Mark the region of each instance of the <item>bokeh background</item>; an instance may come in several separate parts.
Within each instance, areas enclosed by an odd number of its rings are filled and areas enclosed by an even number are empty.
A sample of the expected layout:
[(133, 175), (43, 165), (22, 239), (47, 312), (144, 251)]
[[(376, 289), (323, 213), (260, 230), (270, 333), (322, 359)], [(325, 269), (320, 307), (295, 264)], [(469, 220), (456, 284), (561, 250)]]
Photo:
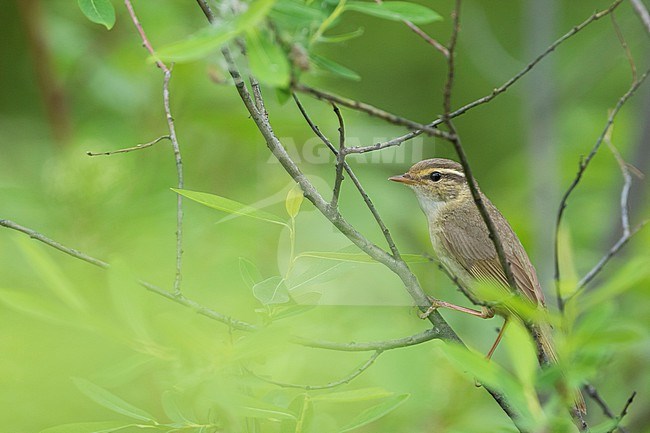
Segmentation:
[[(245, 367), (281, 382), (323, 384), (343, 377), (367, 359), (367, 354), (330, 352), (290, 345), (288, 334), (346, 342), (398, 338), (425, 329), (397, 278), (378, 264), (343, 263), (312, 287), (322, 295), (319, 305), (301, 314), (277, 321), (259, 335), (246, 336), (140, 288), (135, 277), (171, 289), (175, 268), (175, 169), (171, 147), (164, 141), (147, 150), (106, 157), (88, 157), (85, 152), (113, 150), (145, 142), (167, 133), (161, 98), (162, 74), (150, 63), (122, 3), (116, 1), (117, 21), (111, 32), (86, 20), (74, 2), (59, 0), (19, 0), (5, 2), (0, 21), (3, 30), (0, 75), (0, 218), (10, 219), (116, 266), (107, 273), (7, 230), (0, 230), (0, 432), (34, 432), (63, 423), (121, 419), (80, 392), (71, 378), (83, 378), (164, 419), (162, 396), (171, 393), (199, 418), (232, 408), (231, 396)], [(559, 198), (605, 125), (608, 112), (632, 82), (630, 65), (608, 16), (571, 38), (505, 94), (457, 119), (457, 126), (482, 189), (509, 219), (537, 267), (551, 306), (555, 307), (552, 292), (552, 234)], [(271, 157), (216, 56), (175, 66), (171, 85), (173, 110), (185, 168), (186, 187), (258, 206), (285, 219), (284, 198), (291, 185), (290, 178)], [(319, 52), (361, 74), (361, 81), (306, 74), (306, 82), (425, 123), (441, 113), (445, 59), (402, 24), (347, 12), (331, 34), (364, 28), (363, 36), (342, 44), (319, 46)], [(369, 370), (341, 390), (375, 387), (411, 397), (395, 411), (357, 431), (396, 432), (512, 431), (510, 422), (485, 392), (474, 387), (471, 376), (454, 369), (436, 343), (385, 352)], [(521, 69), (551, 42), (609, 2), (560, 1), (482, 2), (464, 1), (453, 106), (459, 106), (487, 94)], [(218, 311), (262, 325), (266, 312), (239, 273), (242, 257), (254, 264), (264, 278), (280, 274), (286, 265), (288, 235), (279, 226), (244, 218), (223, 219), (227, 215), (186, 200), (183, 288), (186, 295)], [(640, 391), (625, 420), (631, 432), (650, 432), (649, 318), (650, 284), (647, 274), (608, 302), (608, 323), (634, 328), (638, 337), (604, 349), (592, 381), (617, 413), (633, 390)], [(619, 196), (623, 180), (611, 151), (603, 146), (569, 203), (563, 230), (566, 254), (563, 265), (567, 278), (580, 278), (621, 234)], [(424, 137), (395, 151), (349, 160), (404, 252), (431, 253), (425, 221), (411, 192), (385, 180), (426, 156), (454, 157), (449, 144)], [(333, 183), (333, 158), (325, 157), (293, 103), (280, 104), (269, 89), (268, 110), (278, 136), (295, 149), (302, 169), (324, 188)], [(195, 2), (135, 0), (133, 4), (154, 47), (169, 44), (206, 25)], [(617, 117), (612, 138), (626, 160), (646, 174), (650, 171), (650, 87), (644, 86)], [(306, 201), (297, 219), (297, 251), (335, 251), (348, 245)], [(365, 145), (402, 134), (404, 130), (345, 109), (349, 144)], [(615, 13), (640, 74), (648, 65), (649, 38), (627, 1)], [(485, 322), (445, 311), (444, 315), (468, 345), (484, 352), (490, 346), (500, 319)], [(384, 246), (380, 233), (350, 182), (343, 183), (341, 212), (367, 236)], [(320, 402), (310, 431), (336, 431), (368, 404)], [(432, 263), (412, 266), (424, 287), (439, 298), (467, 303)], [(640, 232), (606, 269), (599, 281), (607, 280), (633, 258), (648, 258), (650, 231)], [(630, 199), (632, 224), (649, 216), (647, 180), (635, 177)], [(335, 139), (337, 122), (328, 105), (302, 97), (309, 112), (326, 134)], [(450, 2), (425, 2), (446, 19), (422, 27), (434, 37), (446, 42), (450, 29)], [(279, 393), (277, 402), (297, 396), (247, 376), (245, 387)], [(237, 426), (247, 432), (269, 431), (254, 420)], [(590, 419), (602, 420), (600, 409), (589, 401)]]

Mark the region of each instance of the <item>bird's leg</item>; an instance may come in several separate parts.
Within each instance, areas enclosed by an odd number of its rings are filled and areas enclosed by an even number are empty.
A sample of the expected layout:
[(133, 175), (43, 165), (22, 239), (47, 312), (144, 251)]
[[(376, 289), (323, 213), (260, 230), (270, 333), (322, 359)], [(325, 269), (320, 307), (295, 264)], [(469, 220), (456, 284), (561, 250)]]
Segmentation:
[(490, 349), (487, 354), (486, 357), (487, 360), (490, 360), (493, 354), (500, 342), (503, 336), (505, 330), (508, 324), (509, 323), (508, 318), (505, 318), (504, 322), (499, 332), (495, 341)]
[(481, 311), (473, 309), (456, 305), (448, 302), (439, 300), (431, 297), (427, 297), (431, 303), (431, 305), (424, 313), (420, 313), (420, 318), (425, 319), (431, 315), (435, 311), (439, 308), (447, 308), (466, 313), (480, 318), (487, 319), (494, 317), (494, 311), (488, 307), (481, 307)]

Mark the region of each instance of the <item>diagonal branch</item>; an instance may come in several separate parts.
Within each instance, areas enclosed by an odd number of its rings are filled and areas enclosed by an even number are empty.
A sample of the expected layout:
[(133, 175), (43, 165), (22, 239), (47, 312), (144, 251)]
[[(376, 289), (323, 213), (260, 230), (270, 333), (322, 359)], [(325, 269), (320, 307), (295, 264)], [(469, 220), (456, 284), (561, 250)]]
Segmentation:
[(642, 0), (630, 0), (635, 11), (639, 17), (648, 35), (650, 35), (650, 14), (647, 9)]
[[(540, 62), (560, 45), (592, 23), (613, 12), (620, 4), (623, 0), (617, 0), (606, 9), (595, 13), (578, 25), (573, 28), (554, 42), (516, 74), (500, 86), (496, 88), (489, 94), (463, 106), (447, 115), (451, 119), (462, 115), (474, 108), (489, 102), (499, 95), (506, 91), (521, 78), (529, 72)], [(377, 143), (373, 145), (360, 147), (352, 147), (347, 149), (348, 153), (363, 153), (400, 145), (404, 142), (414, 138), (426, 132), (420, 128), (413, 131), (385, 142)], [(441, 124), (445, 121), (441, 117), (426, 125), (433, 128)]]
[[(559, 229), (569, 197), (580, 182), (591, 161), (598, 151), (614, 121), (618, 113), (625, 104), (635, 93), (645, 80), (650, 72), (649, 68), (637, 81), (633, 82), (631, 86), (625, 94), (620, 98), (615, 106), (611, 111), (608, 117), (605, 127), (599, 136), (587, 157), (581, 160), (575, 177), (562, 197), (560, 203), (557, 215), (555, 227), (554, 260), (554, 274), (556, 297), (560, 311), (563, 311), (565, 302), (562, 295), (560, 285), (560, 278), (559, 259), (558, 255), (559, 249)], [(608, 257), (601, 260), (602, 264), (598, 269), (594, 275), (589, 278), (589, 282), (608, 260), (626, 243), (629, 236), (616, 250)]]
[(338, 207), (338, 202), (341, 186), (343, 179), (343, 165), (345, 162), (345, 130), (344, 121), (340, 111), (337, 105), (333, 103), (332, 104), (333, 109), (337, 117), (339, 124), (339, 147), (338, 154), (336, 154), (337, 159), (335, 169), (335, 180), (332, 197), (330, 204), (331, 207), (336, 208)]

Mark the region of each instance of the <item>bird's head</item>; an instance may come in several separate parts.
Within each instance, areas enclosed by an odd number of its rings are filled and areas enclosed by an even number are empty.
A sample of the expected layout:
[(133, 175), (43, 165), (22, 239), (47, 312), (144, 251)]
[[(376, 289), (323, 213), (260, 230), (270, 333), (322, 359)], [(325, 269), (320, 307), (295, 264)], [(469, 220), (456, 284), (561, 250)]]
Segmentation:
[(421, 161), (412, 166), (405, 174), (391, 177), (389, 180), (405, 184), (409, 186), (414, 190), (423, 210), (428, 214), (439, 209), (440, 205), (459, 200), (471, 199), (471, 194), (461, 164), (448, 159), (435, 158)]

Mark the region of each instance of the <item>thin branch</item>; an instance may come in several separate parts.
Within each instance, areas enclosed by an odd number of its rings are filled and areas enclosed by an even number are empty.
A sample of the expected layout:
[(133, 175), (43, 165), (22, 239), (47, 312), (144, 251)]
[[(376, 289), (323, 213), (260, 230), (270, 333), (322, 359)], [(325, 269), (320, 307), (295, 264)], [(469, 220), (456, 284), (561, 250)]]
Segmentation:
[[(595, 403), (600, 407), (604, 414), (606, 416), (611, 419), (618, 419), (614, 414), (610, 408), (600, 395), (597, 390), (593, 385), (587, 383), (583, 386), (583, 390), (588, 396), (592, 398)], [(627, 413), (627, 410), (632, 400), (636, 394), (636, 392), (634, 392), (626, 404), (623, 409), (621, 419), (623, 415), (623, 412)], [(617, 428), (623, 433), (628, 433), (625, 429), (617, 423), (616, 427), (612, 431), (616, 430)]]
[(473, 199), (482, 218), (485, 223), (508, 282), (512, 291), (517, 287), (515, 279), (506, 256), (504, 248), (495, 226), (489, 214), (481, 193), (478, 189), (466, 154), (457, 131), (450, 117), (451, 107), (451, 98), (455, 74), (455, 50), (458, 38), (458, 34), (460, 29), (460, 12), (461, 0), (456, 0), (454, 9), (452, 13), (453, 24), (452, 33), (449, 44), (448, 71), (447, 80), (444, 87), (443, 94), (443, 103), (444, 113), (442, 117), (443, 121), (447, 125), (452, 137), (451, 142), (455, 149), (466, 177), (466, 181), (470, 189)]
[[(189, 308), (202, 315), (225, 324), (234, 329), (245, 331), (249, 331), (258, 330), (257, 326), (228, 316), (203, 306), (196, 302), (178, 293), (167, 291), (143, 280), (138, 280), (139, 284), (148, 290)], [(9, 220), (0, 220), (0, 226), (24, 233), (30, 237), (73, 257), (81, 260), (103, 269), (107, 269), (110, 267), (109, 263), (93, 257), (79, 251), (65, 246), (60, 243), (49, 238), (44, 235), (29, 228), (20, 225)]]
[[(596, 12), (580, 24), (574, 27), (568, 32), (554, 42), (515, 75), (500, 86), (496, 88), (489, 94), (463, 106), (455, 111), (449, 113), (449, 118), (452, 119), (459, 116), (476, 107), (489, 102), (496, 97), (503, 93), (531, 70), (542, 60), (560, 45), (592, 23), (609, 14), (615, 10), (623, 0), (617, 0), (606, 9), (600, 12)], [(422, 134), (427, 131), (417, 129), (409, 133), (385, 142), (377, 143), (373, 145), (361, 147), (351, 147), (347, 149), (347, 153), (363, 153), (400, 145), (404, 142), (409, 140)], [(442, 116), (426, 126), (433, 128), (443, 123)]]
[(623, 432), (625, 431), (620, 425), (623, 419), (627, 414), (630, 406), (633, 402), (638, 392), (634, 391), (633, 392), (627, 400), (619, 415), (616, 419), (617, 419), (617, 423), (615, 428), (609, 431), (608, 433), (613, 433), (617, 428)]
[(336, 153), (337, 160), (335, 170), (335, 180), (332, 197), (330, 204), (330, 206), (336, 209), (338, 206), (338, 202), (341, 186), (343, 179), (343, 166), (345, 162), (345, 130), (344, 121), (340, 111), (336, 104), (332, 103), (333, 109), (337, 117), (339, 124), (339, 150), (337, 155)]
[(416, 334), (401, 338), (388, 340), (365, 342), (358, 342), (342, 343), (323, 340), (316, 340), (299, 337), (294, 338), (294, 342), (301, 345), (309, 347), (338, 351), (347, 351), (351, 352), (362, 351), (383, 351), (407, 347), (420, 344), (435, 339), (439, 339), (440, 335), (438, 329), (431, 328)]
[(624, 184), (621, 190), (620, 200), (621, 218), (621, 224), (624, 236), (629, 236), (631, 232), (629, 218), (629, 193), (632, 183), (632, 177), (627, 164), (616, 147), (612, 144), (611, 136), (613, 128), (609, 128), (608, 132), (605, 137), (605, 141), (608, 147), (614, 156), (619, 166), (624, 182)]
[[(402, 20), (403, 23), (419, 36), (426, 42), (431, 45), (437, 50), (441, 53), (447, 58), (449, 57), (449, 52), (447, 48), (442, 44), (430, 36), (420, 28), (420, 27), (408, 20)], [(374, 0), (378, 4), (382, 4), (382, 0)]]
[[(139, 20), (134, 10), (130, 0), (124, 0), (127, 9), (132, 21), (138, 32), (145, 48), (153, 57), (158, 68), (162, 70), (164, 75), (163, 84), (163, 102), (169, 133), (169, 138), (171, 142), (174, 154), (177, 176), (177, 189), (184, 189), (184, 182), (182, 158), (175, 128), (174, 119), (171, 112), (169, 84), (171, 79), (172, 69), (160, 60), (156, 58), (154, 49), (149, 41)], [(182, 196), (177, 193), (176, 214), (176, 269), (173, 287), (175, 294), (181, 294), (182, 265), (183, 225), (183, 215)]]
[[(608, 117), (605, 127), (599, 136), (587, 157), (581, 160), (579, 165), (578, 172), (561, 199), (557, 215), (555, 227), (554, 260), (554, 274), (556, 297), (560, 311), (564, 310), (564, 301), (560, 288), (559, 251), (559, 229), (565, 209), (567, 205), (568, 199), (581, 180), (590, 162), (598, 151), (617, 115), (620, 110), (645, 80), (650, 72), (649, 68), (640, 78), (638, 81), (633, 82), (628, 91), (620, 98), (615, 106), (611, 111)], [(628, 237), (615, 251), (610, 250), (611, 254), (601, 259), (602, 264), (599, 269), (627, 242)], [(588, 281), (593, 278), (594, 274)]]
[(265, 378), (254, 373), (249, 370), (247, 370), (250, 374), (263, 381), (284, 388), (292, 388), (303, 389), (308, 391), (329, 389), (343, 385), (348, 383), (360, 375), (370, 367), (381, 354), (382, 350), (378, 350), (373, 353), (373, 355), (360, 366), (358, 367), (349, 374), (338, 380), (322, 385), (308, 385), (296, 384), (281, 382)]
[(318, 99), (328, 101), (354, 110), (363, 112), (369, 115), (393, 124), (403, 126), (414, 129), (435, 137), (443, 138), (449, 140), (451, 135), (446, 132), (436, 129), (432, 126), (422, 124), (388, 112), (366, 103), (344, 97), (317, 89), (311, 87), (301, 83), (294, 83), (292, 89), (296, 91), (307, 94)]
[[(357, 177), (348, 163), (344, 161), (343, 166), (351, 180), (359, 192), (382, 232), (394, 257), (398, 259), (401, 257), (399, 252), (393, 240), (389, 230), (383, 221), (376, 208)], [(295, 93), (292, 93), (293, 98), (300, 112), (312, 130), (331, 151), (338, 159), (338, 151), (330, 141), (313, 122)]]
[(645, 29), (650, 36), (650, 14), (648, 10), (641, 0), (630, 0), (634, 9), (639, 17)]
[(89, 156), (105, 156), (123, 153), (127, 153), (138, 150), (145, 149), (152, 146), (165, 139), (170, 139), (170, 135), (164, 135), (153, 140), (149, 142), (137, 145), (132, 147), (120, 149), (112, 151), (100, 152), (94, 152), (88, 151), (85, 153)]
[(630, 67), (632, 75), (632, 80), (634, 83), (637, 79), (637, 72), (636, 67), (631, 51), (616, 19), (615, 13), (611, 13), (610, 17), (616, 34), (619, 41), (624, 51)]

